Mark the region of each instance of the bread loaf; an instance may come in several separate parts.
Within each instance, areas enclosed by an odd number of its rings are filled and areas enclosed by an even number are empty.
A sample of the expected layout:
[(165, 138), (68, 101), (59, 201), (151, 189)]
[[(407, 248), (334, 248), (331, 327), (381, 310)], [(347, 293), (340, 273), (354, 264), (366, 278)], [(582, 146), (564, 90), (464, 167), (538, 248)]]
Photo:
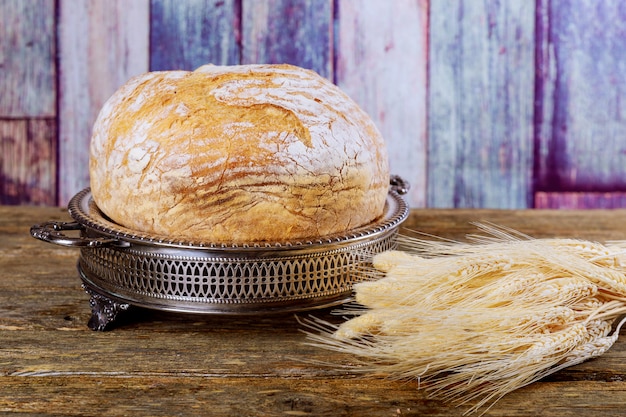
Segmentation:
[(311, 71), (288, 65), (257, 65), (221, 66), (205, 65), (192, 72), (176, 71), (150, 72), (131, 79), (105, 103), (94, 125), (90, 149), (90, 180), (92, 196), (98, 207), (115, 222), (133, 230), (179, 239), (217, 243), (280, 242), (312, 238), (343, 232), (370, 223), (382, 215), (389, 185), (387, 153), (383, 139), (371, 120), (359, 106), (333, 84)]

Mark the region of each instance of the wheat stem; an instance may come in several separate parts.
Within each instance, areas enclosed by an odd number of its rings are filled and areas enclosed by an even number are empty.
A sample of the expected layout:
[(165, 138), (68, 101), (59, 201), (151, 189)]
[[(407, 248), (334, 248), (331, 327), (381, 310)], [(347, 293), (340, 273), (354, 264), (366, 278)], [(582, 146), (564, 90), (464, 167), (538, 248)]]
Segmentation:
[(414, 379), (433, 396), (462, 405), (470, 404), (469, 412), (488, 408), (507, 393), (564, 368), (602, 354), (613, 345), (626, 319), (622, 320), (611, 335), (612, 323), (626, 311), (626, 244), (613, 246), (573, 239), (533, 239), (523, 233), (489, 224), (478, 224), (485, 236), (472, 235), (467, 243), (443, 239), (431, 240), (406, 236), (399, 239), (402, 250), (385, 252), (374, 257), (370, 280), (354, 285), (357, 306), (348, 306), (341, 312), (351, 318), (336, 326), (317, 319), (310, 320), (309, 344), (348, 354), (357, 371), (393, 379)]

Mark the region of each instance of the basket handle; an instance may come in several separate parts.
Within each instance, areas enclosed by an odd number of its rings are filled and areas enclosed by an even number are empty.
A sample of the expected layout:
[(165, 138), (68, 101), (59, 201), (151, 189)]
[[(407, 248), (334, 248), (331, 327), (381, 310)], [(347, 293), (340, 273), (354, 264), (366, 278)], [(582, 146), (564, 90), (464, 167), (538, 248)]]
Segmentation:
[(33, 237), (46, 242), (68, 247), (102, 247), (114, 245), (120, 246), (121, 241), (111, 238), (75, 237), (70, 237), (63, 233), (64, 231), (83, 230), (83, 228), (78, 222), (61, 222), (52, 221), (41, 224), (32, 226), (30, 232)]
[(400, 195), (404, 195), (407, 194), (410, 188), (410, 183), (405, 180), (401, 177), (397, 175), (392, 175), (390, 178), (390, 182), (391, 190), (395, 192)]

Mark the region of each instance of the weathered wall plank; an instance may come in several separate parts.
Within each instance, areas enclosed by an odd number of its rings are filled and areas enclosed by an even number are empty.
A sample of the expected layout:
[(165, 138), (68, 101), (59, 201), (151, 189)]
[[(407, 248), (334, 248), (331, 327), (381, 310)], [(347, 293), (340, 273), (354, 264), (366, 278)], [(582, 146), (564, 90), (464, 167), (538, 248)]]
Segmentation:
[(461, 1), (433, 1), (430, 5), (429, 91), (428, 205), (434, 207), (465, 207), (524, 208), (532, 205), (533, 107), (534, 69), (534, 32), (535, 2), (513, 0), (480, 2), (465, 0)]
[(131, 2), (120, 0), (59, 0), (60, 83), (59, 160), (59, 202), (64, 205), (76, 193), (88, 185), (88, 150), (92, 126), (102, 105), (117, 88), (131, 77), (148, 70), (149, 34), (149, 0), (135, 0)]
[(414, 207), (488, 207), (492, 208), (559, 207), (626, 207), (626, 123), (622, 109), (626, 88), (626, 2), (597, 2), (593, 0), (483, 0), (394, 0), (393, 5), (373, 0), (13, 0), (0, 0), (0, 130), (2, 137), (0, 203), (65, 204), (78, 191), (88, 185), (88, 146), (95, 117), (110, 94), (133, 75), (150, 70), (193, 69), (205, 63), (228, 65), (243, 63), (289, 63), (309, 68), (335, 82), (368, 112), (387, 140), (392, 171), (411, 182), (410, 204)]
[(303, 1), (299, 0), (242, 0), (242, 64), (263, 63), (286, 63), (296, 65), (313, 70), (322, 76), (332, 80), (333, 76), (333, 35), (332, 0)]
[(592, 0), (571, 0), (565, 1), (543, 0), (538, 11), (538, 48), (541, 65), (538, 80), (536, 179), (538, 191), (626, 191), (626, 114), (622, 108), (626, 96), (626, 2), (599, 2)]
[(25, 180), (27, 187), (22, 196), (25, 196), (27, 203), (43, 205), (55, 205), (57, 201), (57, 123), (56, 119), (30, 119), (27, 125), (27, 157), (28, 175)]
[(152, 0), (150, 10), (150, 69), (154, 71), (175, 69), (192, 70), (204, 64), (211, 63), (217, 65), (233, 65), (240, 63), (241, 48), (240, 15), (240, 2), (236, 0), (191, 0), (182, 2), (174, 0)]
[(0, 26), (0, 117), (55, 117), (56, 108), (55, 21), (55, 0), (30, 0), (26, 1), (0, 0), (0, 14), (2, 22)]
[(24, 175), (27, 168), (25, 159), (27, 139), (27, 120), (4, 120), (0, 122), (0, 169), (1, 167), (0, 180), (2, 202), (6, 204), (20, 200), (20, 194), (24, 188), (23, 181)]
[(613, 209), (626, 207), (626, 192), (537, 192), (535, 198), (535, 208), (542, 209)]
[(428, 40), (428, 0), (406, 0), (394, 1), (392, 8), (388, 3), (364, 0), (343, 0), (337, 3), (337, 50), (335, 82), (368, 113), (387, 141), (392, 172), (403, 177), (412, 185), (408, 197), (412, 207), (423, 207), (426, 203), (426, 84)]
[(0, 120), (0, 204), (27, 204), (56, 205), (56, 124), (54, 119), (42, 119), (26, 120), (22, 119), (8, 120)]
[(38, 204), (51, 205), (56, 204), (56, 150), (57, 146), (56, 117), (57, 90), (56, 79), (56, 25), (54, 0), (30, 0), (26, 1), (0, 0), (0, 14), (2, 21), (0, 28), (0, 204)]

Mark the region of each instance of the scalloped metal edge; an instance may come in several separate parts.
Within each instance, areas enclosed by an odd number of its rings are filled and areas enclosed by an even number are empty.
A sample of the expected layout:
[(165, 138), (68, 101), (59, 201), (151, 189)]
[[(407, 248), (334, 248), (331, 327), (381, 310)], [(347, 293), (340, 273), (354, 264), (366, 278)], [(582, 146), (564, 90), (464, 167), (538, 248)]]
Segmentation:
[(217, 242), (209, 242), (186, 240), (176, 240), (169, 237), (150, 234), (129, 229), (117, 224), (110, 220), (100, 211), (92, 197), (90, 188), (88, 187), (77, 193), (70, 201), (68, 207), (69, 214), (73, 219), (84, 227), (103, 235), (117, 239), (122, 242), (163, 247), (170, 247), (190, 249), (208, 249), (222, 252), (231, 252), (264, 251), (271, 250), (275, 251), (301, 249), (311, 249), (329, 245), (346, 244), (352, 244), (361, 239), (369, 239), (390, 229), (397, 227), (408, 217), (409, 211), (408, 205), (402, 196), (396, 191), (394, 187), (390, 187), (385, 206), (385, 212), (380, 220), (358, 228), (353, 229), (343, 234), (334, 234), (313, 239), (290, 242), (255, 242), (239, 244), (225, 244)]

